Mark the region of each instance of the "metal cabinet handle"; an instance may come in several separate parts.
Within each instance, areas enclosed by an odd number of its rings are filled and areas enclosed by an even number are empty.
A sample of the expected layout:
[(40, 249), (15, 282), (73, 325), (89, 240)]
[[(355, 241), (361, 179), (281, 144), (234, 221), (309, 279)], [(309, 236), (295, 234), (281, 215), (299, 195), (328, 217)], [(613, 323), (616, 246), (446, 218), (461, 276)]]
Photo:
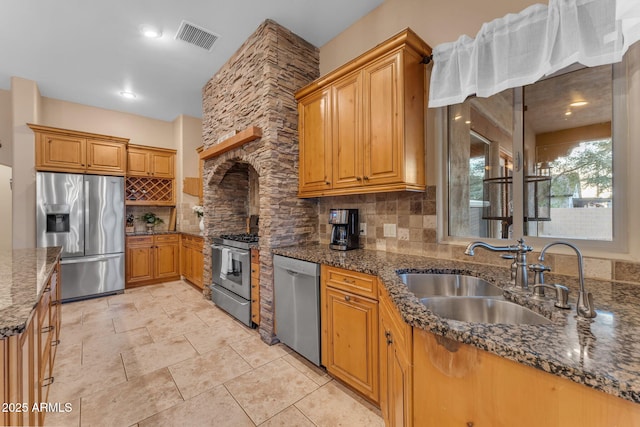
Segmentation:
[(43, 381), (42, 387), (46, 387), (54, 383), (54, 378), (53, 376), (51, 377), (45, 378)]
[(390, 331), (385, 331), (385, 335), (387, 343), (387, 345), (389, 345), (393, 343), (392, 335)]
[(54, 330), (54, 326), (52, 325), (50, 325), (42, 329), (41, 333), (47, 333)]
[(331, 185), (331, 182), (329, 181), (325, 181), (326, 186), (327, 185)]
[(60, 342), (59, 338), (58, 340), (55, 340), (51, 342), (51, 346), (57, 346)]
[(345, 295), (344, 299), (346, 300), (344, 301), (350, 301), (351, 299), (352, 298), (348, 295)]
[(346, 283), (350, 284), (354, 284), (355, 282), (355, 280), (347, 278), (345, 278), (342, 280)]

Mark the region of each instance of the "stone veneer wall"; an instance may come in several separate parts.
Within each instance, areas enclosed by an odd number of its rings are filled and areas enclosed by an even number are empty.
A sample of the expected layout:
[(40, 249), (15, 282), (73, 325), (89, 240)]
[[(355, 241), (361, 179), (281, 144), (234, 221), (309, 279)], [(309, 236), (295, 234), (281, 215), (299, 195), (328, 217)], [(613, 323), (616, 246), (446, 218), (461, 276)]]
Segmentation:
[[(494, 253), (478, 249), (473, 259), (463, 254), (465, 246), (450, 244), (437, 244), (436, 186), (429, 186), (425, 193), (400, 192), (319, 198), (319, 227), (320, 243), (329, 244), (331, 228), (327, 223), (329, 208), (351, 208), (359, 209), (359, 220), (361, 224), (366, 224), (367, 234), (361, 237), (361, 247), (367, 249), (403, 253), (448, 259), (455, 259), (508, 267), (511, 261), (502, 259)], [(611, 259), (584, 257), (584, 277), (606, 280), (614, 280), (640, 284), (640, 263)], [(577, 276), (577, 260), (576, 255), (546, 254), (544, 263), (551, 267), (553, 272), (564, 275)], [(384, 224), (392, 224), (396, 226), (396, 237), (384, 237)], [(539, 247), (529, 256), (529, 260), (536, 260), (541, 248)]]
[(204, 171), (205, 249), (204, 283), (211, 283), (211, 250), (212, 238), (224, 233), (244, 232), (248, 212), (239, 212), (230, 199), (246, 198), (247, 188), (231, 188), (224, 175), (238, 163), (249, 165), (257, 172), (259, 185), (260, 287), (261, 313), (260, 336), (268, 343), (273, 342), (273, 272), (271, 248), (318, 240), (317, 201), (297, 199), (298, 175), (298, 161), (297, 104), (294, 98), (294, 92), (319, 77), (319, 54), (316, 48), (273, 21), (267, 19), (203, 88), (203, 138), (205, 149), (219, 142), (220, 138), (232, 131), (243, 130), (250, 126), (261, 127), (263, 137), (205, 162)]

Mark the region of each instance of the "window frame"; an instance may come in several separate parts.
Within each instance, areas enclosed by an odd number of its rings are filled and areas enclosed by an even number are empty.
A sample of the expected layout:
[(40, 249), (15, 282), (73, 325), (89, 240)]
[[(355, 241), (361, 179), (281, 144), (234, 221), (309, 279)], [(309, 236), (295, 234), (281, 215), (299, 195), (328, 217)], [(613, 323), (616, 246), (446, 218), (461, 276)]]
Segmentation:
[[(522, 236), (528, 244), (539, 250), (547, 243), (560, 240), (572, 243), (580, 247), (584, 254), (607, 257), (610, 253), (623, 254), (629, 252), (629, 225), (628, 182), (630, 178), (628, 171), (628, 144), (629, 136), (627, 101), (628, 94), (626, 56), (621, 63), (612, 64), (612, 89), (613, 93), (612, 108), (613, 170), (613, 187), (612, 240), (608, 241), (584, 239), (575, 239), (548, 237), (524, 236), (525, 221), (513, 221), (513, 239), (482, 238), (449, 236), (449, 156), (448, 125), (449, 107), (437, 108), (435, 117), (436, 127), (436, 153), (439, 171), (438, 176), (438, 242), (445, 244), (467, 244), (471, 241), (482, 240), (495, 245), (510, 244)], [(523, 87), (513, 88), (514, 93), (513, 120), (514, 125), (513, 152), (513, 190), (514, 218), (524, 218), (524, 167), (518, 168), (518, 158), (522, 164), (524, 156), (523, 111)], [(549, 77), (554, 77), (568, 72), (575, 71), (575, 67), (568, 68)]]

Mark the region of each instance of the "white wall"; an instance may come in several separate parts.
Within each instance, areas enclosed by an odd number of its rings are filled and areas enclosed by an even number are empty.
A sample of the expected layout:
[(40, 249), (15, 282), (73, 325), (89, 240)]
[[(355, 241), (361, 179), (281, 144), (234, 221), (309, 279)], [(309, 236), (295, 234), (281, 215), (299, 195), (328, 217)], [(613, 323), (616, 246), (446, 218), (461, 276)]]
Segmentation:
[(12, 174), (12, 169), (11, 167), (0, 164), (0, 223), (3, 231), (0, 234), (0, 251), (12, 249), (12, 227), (7, 226), (12, 223), (12, 193), (10, 185), (10, 182)]
[(12, 165), (12, 145), (13, 131), (11, 117), (11, 92), (6, 90), (0, 90), (0, 164), (10, 166)]

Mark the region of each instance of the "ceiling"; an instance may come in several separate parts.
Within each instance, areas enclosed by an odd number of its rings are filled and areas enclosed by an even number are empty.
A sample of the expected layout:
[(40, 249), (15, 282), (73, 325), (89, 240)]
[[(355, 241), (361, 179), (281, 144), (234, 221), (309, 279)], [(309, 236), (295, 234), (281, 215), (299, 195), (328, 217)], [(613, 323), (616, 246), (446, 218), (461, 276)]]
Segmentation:
[[(37, 82), (42, 96), (169, 121), (182, 114), (201, 118), (201, 88), (235, 52), (265, 19), (272, 19), (314, 45), (320, 47), (380, 4), (384, 0), (186, 0), (120, 0), (98, 1), (76, 0), (2, 0), (0, 6), (0, 89), (9, 90), (12, 75)], [(183, 19), (220, 36), (209, 51), (174, 38)], [(144, 25), (152, 25), (163, 31), (160, 38), (152, 39), (143, 37), (139, 29)], [(120, 94), (123, 90), (136, 93), (136, 99), (125, 99)]]

